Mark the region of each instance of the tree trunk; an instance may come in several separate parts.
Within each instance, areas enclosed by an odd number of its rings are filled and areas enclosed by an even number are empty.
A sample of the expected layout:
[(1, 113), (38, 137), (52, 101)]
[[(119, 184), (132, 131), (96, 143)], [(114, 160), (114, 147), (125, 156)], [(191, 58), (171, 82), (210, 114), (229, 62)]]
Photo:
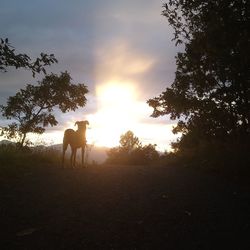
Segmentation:
[(24, 148), (23, 147), (26, 137), (27, 133), (24, 133), (22, 139), (20, 143), (20, 148)]

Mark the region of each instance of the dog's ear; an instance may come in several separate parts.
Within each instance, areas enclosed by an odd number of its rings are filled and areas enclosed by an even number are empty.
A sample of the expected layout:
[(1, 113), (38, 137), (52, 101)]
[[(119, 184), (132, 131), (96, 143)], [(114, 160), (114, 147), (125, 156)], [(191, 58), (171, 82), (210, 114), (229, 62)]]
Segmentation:
[(75, 126), (78, 125), (79, 122), (77, 122), (79, 121), (75, 122)]
[(89, 125), (89, 123), (86, 119), (85, 121), (85, 124), (88, 125)]

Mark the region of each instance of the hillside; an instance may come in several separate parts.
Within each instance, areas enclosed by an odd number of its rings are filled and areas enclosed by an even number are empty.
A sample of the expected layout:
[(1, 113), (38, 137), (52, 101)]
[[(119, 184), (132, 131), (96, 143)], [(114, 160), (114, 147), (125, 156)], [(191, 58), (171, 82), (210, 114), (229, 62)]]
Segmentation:
[[(105, 153), (110, 149), (106, 147), (99, 147), (95, 146), (91, 147), (90, 145), (87, 146), (86, 155), (86, 159), (85, 159), (87, 163), (95, 163), (100, 164), (104, 163), (107, 158), (107, 154)], [(53, 144), (55, 145), (47, 146), (47, 147), (42, 145), (35, 147), (39, 149), (44, 149), (49, 148), (53, 149), (57, 151), (62, 152), (62, 144)], [(8, 140), (1, 140), (0, 143), (0, 145), (6, 144), (4, 145), (12, 144), (14, 143)], [(69, 145), (66, 152), (66, 157), (70, 157), (71, 150)], [(80, 159), (81, 155), (79, 149), (77, 155), (78, 159), (79, 161)]]

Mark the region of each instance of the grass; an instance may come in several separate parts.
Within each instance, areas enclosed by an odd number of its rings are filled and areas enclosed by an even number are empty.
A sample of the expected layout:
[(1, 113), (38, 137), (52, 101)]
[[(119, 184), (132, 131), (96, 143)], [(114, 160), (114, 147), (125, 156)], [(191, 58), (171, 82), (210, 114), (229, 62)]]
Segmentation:
[(0, 177), (17, 177), (28, 172), (35, 167), (54, 166), (58, 166), (60, 163), (60, 156), (59, 152), (53, 149), (42, 148), (29, 148), (19, 149), (14, 145), (0, 145)]

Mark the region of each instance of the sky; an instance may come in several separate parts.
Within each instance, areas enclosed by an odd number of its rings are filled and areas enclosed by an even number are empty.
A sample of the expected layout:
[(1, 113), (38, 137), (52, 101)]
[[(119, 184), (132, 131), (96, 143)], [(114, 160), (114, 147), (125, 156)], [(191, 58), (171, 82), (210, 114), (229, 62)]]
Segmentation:
[[(72, 1), (60, 0), (24, 0), (0, 0), (0, 38), (8, 38), (18, 53), (26, 53), (34, 59), (42, 52), (49, 54), (53, 53), (58, 60), (58, 64), (47, 67), (47, 72), (59, 73), (67, 70), (70, 74), (74, 83), (85, 83), (89, 90), (87, 106), (76, 111), (63, 114), (55, 111), (56, 118), (59, 122), (58, 126), (46, 128), (46, 133), (42, 136), (31, 136), (33, 141), (51, 144), (62, 142), (63, 132), (66, 128), (74, 128), (75, 121), (82, 120), (88, 120), (90, 124), (87, 133), (87, 139), (89, 144), (112, 147), (119, 144), (120, 135), (131, 129), (143, 144), (157, 144), (157, 148), (162, 151), (170, 149), (170, 142), (175, 140), (176, 136), (171, 131), (176, 122), (170, 120), (168, 116), (157, 118), (150, 117), (152, 110), (145, 102), (150, 98), (157, 96), (173, 83), (175, 70), (175, 56), (178, 50), (172, 40), (173, 36), (173, 30), (169, 25), (166, 18), (161, 15), (163, 2), (159, 0), (76, 0)], [(26, 70), (9, 68), (7, 73), (0, 72), (0, 104), (4, 105), (8, 97), (13, 95), (28, 83), (35, 84), (43, 75), (33, 78), (31, 72)], [(0, 117), (0, 126), (4, 126), (9, 122)]]

